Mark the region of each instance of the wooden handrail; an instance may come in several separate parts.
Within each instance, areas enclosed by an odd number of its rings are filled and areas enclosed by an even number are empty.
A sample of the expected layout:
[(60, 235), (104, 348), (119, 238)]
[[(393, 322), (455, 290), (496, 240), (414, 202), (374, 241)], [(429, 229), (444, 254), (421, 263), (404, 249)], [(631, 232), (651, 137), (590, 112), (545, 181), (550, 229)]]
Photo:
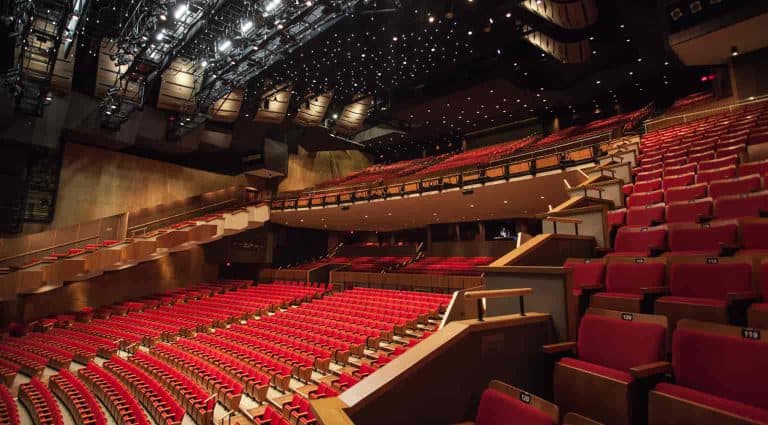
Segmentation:
[(61, 247), (74, 244), (78, 244), (92, 239), (99, 239), (100, 235), (92, 236), (54, 245), (47, 247), (41, 248), (31, 251), (29, 251), (0, 259), (0, 263), (13, 259), (49, 250), (54, 250)]
[(583, 220), (574, 218), (556, 217), (551, 216), (545, 218), (546, 221), (557, 222), (572, 224), (582, 224)]
[(203, 210), (237, 201), (236, 197), (226, 200), (215, 203), (202, 207), (168, 216), (166, 217), (135, 225), (128, 228), (129, 232), (158, 223), (168, 220), (177, 218), (182, 216), (191, 214)]
[(521, 317), (526, 315), (525, 311), (524, 296), (532, 294), (533, 292), (532, 288), (515, 288), (513, 289), (487, 290), (479, 290), (467, 291), (464, 295), (467, 300), (475, 299), (477, 302), (477, 309), (478, 321), (484, 321), (484, 316), (485, 310), (484, 299), (491, 298), (502, 298), (519, 297), (519, 308)]
[(529, 295), (533, 293), (533, 290), (530, 288), (517, 288), (515, 289), (485, 290), (466, 291), (464, 295), (466, 299), (493, 298), (505, 298), (519, 296)]

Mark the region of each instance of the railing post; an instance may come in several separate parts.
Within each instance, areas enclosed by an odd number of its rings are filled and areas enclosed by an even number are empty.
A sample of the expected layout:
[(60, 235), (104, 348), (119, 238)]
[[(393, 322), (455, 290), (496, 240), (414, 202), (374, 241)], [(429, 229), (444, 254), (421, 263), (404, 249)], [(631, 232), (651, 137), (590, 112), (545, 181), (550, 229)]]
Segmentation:
[(519, 296), (519, 304), (520, 314), (521, 316), (525, 316), (526, 315), (525, 310), (524, 300), (524, 296), (520, 295), (522, 296)]
[[(483, 298), (478, 298), (476, 302), (477, 302), (478, 321), (483, 322), (484, 320)], [(523, 296), (519, 297), (522, 298), (522, 297)]]

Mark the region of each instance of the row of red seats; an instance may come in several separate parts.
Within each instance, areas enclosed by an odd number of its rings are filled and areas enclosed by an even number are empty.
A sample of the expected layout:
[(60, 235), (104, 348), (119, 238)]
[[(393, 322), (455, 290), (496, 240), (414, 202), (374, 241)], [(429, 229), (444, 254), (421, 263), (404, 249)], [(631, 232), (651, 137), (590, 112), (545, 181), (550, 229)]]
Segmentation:
[(184, 417), (184, 410), (170, 393), (160, 384), (139, 368), (119, 357), (115, 356), (103, 364), (104, 368), (115, 376), (130, 390), (133, 395), (147, 410), (158, 425), (179, 425)]
[(86, 341), (80, 339), (74, 340), (68, 337), (64, 337), (52, 332), (40, 333), (32, 332), (23, 338), (28, 341), (33, 341), (39, 346), (50, 346), (62, 351), (69, 351), (72, 355), (74, 360), (80, 363), (85, 364), (93, 360), (97, 353), (97, 348)]
[(178, 370), (162, 361), (139, 350), (129, 358), (130, 362), (149, 374), (168, 389), (185, 408), (187, 412), (197, 424), (209, 423), (213, 422), (213, 414), (216, 400), (192, 380)]
[(151, 350), (151, 354), (161, 359), (170, 365), (182, 371), (205, 388), (208, 391), (214, 394), (229, 410), (238, 409), (243, 391), (243, 385), (237, 382), (227, 375), (221, 372), (209, 364), (173, 346), (165, 344), (159, 344)]
[(67, 369), (72, 362), (73, 356), (71, 353), (65, 350), (32, 340), (11, 337), (4, 340), (0, 344), (0, 352), (10, 349), (15, 349), (17, 354), (19, 352), (31, 353), (47, 359), (45, 364), (56, 369)]
[(55, 398), (45, 385), (37, 378), (32, 378), (29, 382), (19, 386), (18, 395), (19, 400), (25, 407), (30, 414), (35, 425), (64, 425), (63, 417)]
[(142, 408), (137, 401), (130, 393), (116, 378), (94, 363), (89, 363), (87, 367), (78, 370), (78, 376), (85, 384), (102, 402), (111, 414), (113, 418), (117, 418), (117, 422), (122, 424), (141, 425), (150, 425), (150, 422), (144, 413)]
[[(695, 164), (665, 169), (660, 176), (650, 175), (645, 179), (637, 179), (635, 184), (624, 185), (622, 190), (625, 195), (639, 194), (663, 190), (666, 196), (671, 189), (681, 190), (680, 188), (704, 184), (708, 184), (706, 193), (713, 197), (744, 192), (743, 190), (735, 192), (731, 189), (740, 189), (740, 185), (748, 185), (740, 180), (733, 181), (739, 177), (744, 178), (752, 176), (764, 177), (768, 172), (768, 160), (738, 163), (732, 157), (722, 158), (732, 163), (723, 167), (711, 168), (702, 170)], [(758, 191), (762, 186), (760, 181), (755, 182), (753, 177), (746, 191)], [(632, 202), (627, 206), (643, 205), (633, 203), (642, 201), (642, 197), (629, 197)], [(669, 202), (680, 199), (665, 199)]]
[[(768, 342), (760, 332), (745, 332), (742, 328), (703, 322), (684, 320), (679, 323), (673, 334), (671, 350), (672, 363), (666, 363), (668, 332), (665, 317), (591, 309), (581, 321), (576, 342), (554, 344), (543, 348), (547, 353), (567, 356), (559, 360), (554, 369), (554, 402), (566, 411), (575, 412), (604, 423), (647, 423), (652, 424), (689, 423), (692, 418), (706, 418), (706, 423), (768, 423), (768, 399), (765, 395), (764, 382), (768, 381), (768, 368), (757, 367), (768, 355)], [(585, 382), (589, 383), (589, 391), (573, 391)]]
[(119, 344), (114, 340), (68, 329), (57, 328), (53, 328), (46, 333), (46, 335), (55, 336), (63, 339), (72, 340), (77, 340), (80, 344), (87, 345), (96, 349), (96, 353), (101, 357), (108, 358), (116, 354), (119, 348)]
[(715, 100), (714, 95), (710, 92), (697, 92), (679, 99), (678, 99), (669, 107), (665, 110), (664, 115), (666, 116), (670, 116), (681, 113), (690, 108), (702, 106)]
[(258, 340), (238, 333), (225, 330), (219, 330), (215, 335), (207, 335), (201, 334), (196, 337), (196, 341), (207, 346), (218, 350), (240, 360), (256, 367), (263, 373), (271, 377), (270, 381), (273, 386), (281, 391), (285, 391), (289, 389), (290, 380), (293, 372), (291, 367), (257, 350), (245, 348), (256, 344)]
[(17, 364), (2, 358), (0, 358), (0, 376), (5, 384), (6, 386), (10, 387), (15, 379), (16, 376), (20, 368), (21, 367)]
[(439, 312), (440, 304), (436, 302), (413, 300), (406, 300), (394, 298), (383, 298), (373, 295), (369, 295), (361, 293), (345, 292), (329, 298), (335, 300), (343, 299), (351, 304), (359, 304), (364, 306), (373, 307), (393, 308), (408, 313), (420, 316), (420, 315), (436, 317)]
[(663, 258), (590, 259), (569, 259), (563, 267), (572, 270), (575, 295), (591, 296), (589, 302), (591, 306), (613, 310), (662, 314), (669, 318), (673, 326), (681, 318), (687, 318), (745, 325), (749, 316), (749, 326), (768, 328), (768, 261), (764, 261), (757, 271), (760, 287), (756, 288), (753, 283), (753, 261), (749, 258), (714, 258), (694, 258), (674, 261), (668, 264)]
[(487, 265), (496, 259), (492, 257), (433, 257), (429, 256), (409, 264), (402, 268), (396, 271), (400, 273), (421, 273), (451, 275), (477, 275), (481, 273), (475, 267)]
[(262, 402), (266, 401), (267, 392), (272, 378), (246, 363), (236, 358), (223, 353), (218, 350), (188, 339), (183, 339), (177, 344), (181, 349), (215, 366), (229, 375), (232, 379), (237, 381), (242, 384), (245, 392), (257, 401)]
[(72, 325), (72, 329), (81, 333), (94, 336), (112, 341), (119, 345), (120, 349), (131, 352), (135, 351), (137, 345), (142, 344), (142, 337), (134, 333), (128, 332), (110, 327), (106, 321), (104, 325), (97, 323), (75, 323)]
[(285, 417), (289, 418), (289, 422), (292, 424), (303, 425), (314, 425), (316, 422), (314, 415), (310, 408), (309, 401), (295, 392), (292, 399), (282, 405), (282, 412)]
[(42, 356), (27, 351), (4, 345), (0, 345), (0, 358), (19, 366), (19, 371), (31, 377), (40, 377), (48, 362), (48, 359)]
[(83, 383), (67, 370), (63, 370), (49, 378), (49, 387), (53, 393), (61, 399), (71, 414), (74, 420), (76, 425), (107, 425), (108, 421), (102, 410), (101, 406), (91, 392), (87, 389)]
[[(351, 324), (343, 324), (338, 322), (297, 315), (292, 316), (287, 313), (276, 317), (271, 317), (265, 320), (261, 320), (254, 324), (253, 329), (283, 333), (287, 332), (295, 335), (299, 331), (306, 331), (315, 332), (342, 340), (352, 344), (363, 346), (377, 347), (380, 335), (377, 330)], [(339, 328), (334, 326), (339, 324)]]
[(423, 292), (418, 292), (382, 289), (374, 288), (357, 287), (348, 291), (352, 293), (363, 293), (367, 295), (372, 295), (377, 297), (393, 299), (414, 300), (419, 301), (436, 302), (443, 308), (449, 304), (452, 296), (449, 294), (442, 294)]
[(20, 424), (20, 419), (18, 409), (16, 402), (6, 386), (0, 385), (0, 423), (13, 425)]
[(768, 252), (768, 244), (765, 238), (768, 233), (768, 220), (758, 219), (753, 221), (749, 220), (726, 220), (699, 224), (695, 223), (673, 223), (651, 227), (644, 227), (626, 226), (619, 228), (616, 234), (613, 252), (607, 256), (627, 256), (640, 257), (657, 255), (662, 253), (666, 256), (673, 255), (707, 255), (711, 256), (739, 254), (744, 255), (754, 255)]

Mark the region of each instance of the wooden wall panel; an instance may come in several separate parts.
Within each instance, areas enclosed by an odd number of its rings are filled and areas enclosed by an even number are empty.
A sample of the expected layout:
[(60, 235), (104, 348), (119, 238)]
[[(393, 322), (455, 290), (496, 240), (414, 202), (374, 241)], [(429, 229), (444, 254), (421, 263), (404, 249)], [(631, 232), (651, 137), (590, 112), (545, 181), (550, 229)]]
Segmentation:
[(344, 134), (352, 134), (361, 129), (364, 122), (368, 115), (368, 113), (373, 104), (373, 98), (370, 96), (366, 96), (361, 98), (345, 107), (338, 119), (336, 123), (335, 130)]
[(595, 23), (598, 17), (598, 8), (595, 0), (526, 0), (522, 2), (522, 6), (534, 13), (552, 22), (561, 27), (568, 29), (578, 29), (585, 28)]
[(588, 61), (591, 57), (591, 50), (588, 39), (575, 42), (563, 42), (556, 40), (540, 31), (535, 31), (530, 27), (526, 26), (524, 29), (526, 40), (554, 58), (564, 63), (582, 63)]
[(208, 114), (210, 120), (218, 122), (226, 122), (230, 123), (236, 121), (239, 115), (242, 104), (244, 93), (242, 89), (235, 89), (218, 100), (210, 107)]
[(295, 155), (289, 155), (286, 177), (279, 185), (278, 189), (280, 192), (305, 189), (326, 181), (367, 167), (371, 165), (371, 160), (361, 152), (356, 150), (308, 152), (299, 146), (299, 153)]
[[(328, 108), (333, 97), (333, 92), (329, 92), (320, 95), (310, 94), (305, 97), (305, 101), (301, 103), (299, 110), (293, 122), (298, 125), (305, 126), (317, 125), (321, 123), (325, 117)], [(306, 100), (309, 100), (309, 108), (307, 108)]]
[(46, 226), (35, 230), (40, 231), (49, 228), (56, 228), (104, 217), (110, 216), (130, 210), (152, 207), (233, 186), (246, 184), (243, 177), (223, 175), (202, 171), (177, 165), (83, 145), (67, 143), (63, 156), (56, 210), (53, 222)]
[[(87, 306), (96, 307), (181, 287), (185, 287), (205, 282), (215, 281), (218, 277), (218, 265), (205, 263), (204, 249), (199, 246), (188, 250), (171, 254), (162, 258), (119, 271), (107, 273), (89, 280), (76, 282), (46, 293), (24, 296), (20, 302), (18, 314), (28, 321), (44, 317), (50, 314), (78, 310)], [(6, 322), (8, 317), (2, 317)]]
[[(116, 66), (110, 55), (116, 51), (116, 46), (107, 39), (103, 39), (99, 49), (98, 65), (96, 79), (96, 84), (94, 96), (98, 98), (104, 97), (107, 91), (114, 86), (120, 75), (126, 72), (128, 65)], [(124, 89), (120, 88), (120, 93), (125, 95), (128, 98), (135, 101), (139, 99), (139, 86), (135, 83), (130, 83)]]
[(52, 89), (60, 92), (69, 93), (72, 87), (72, 79), (74, 70), (75, 56), (75, 52), (77, 44), (77, 37), (72, 42), (72, 47), (69, 56), (65, 58), (65, 51), (62, 44), (58, 53), (57, 59), (52, 77), (51, 84)]
[(162, 75), (161, 84), (157, 105), (158, 109), (177, 112), (191, 112), (195, 110), (195, 96), (200, 87), (201, 79), (195, 76), (195, 67), (193, 62), (186, 59), (177, 57)]
[[(292, 94), (292, 86), (288, 84), (281, 85), (283, 86), (270, 88), (262, 95), (258, 111), (254, 116), (253, 121), (260, 122), (278, 124), (284, 120), (288, 111), (289, 104)], [(263, 108), (265, 99), (269, 99), (268, 108)]]

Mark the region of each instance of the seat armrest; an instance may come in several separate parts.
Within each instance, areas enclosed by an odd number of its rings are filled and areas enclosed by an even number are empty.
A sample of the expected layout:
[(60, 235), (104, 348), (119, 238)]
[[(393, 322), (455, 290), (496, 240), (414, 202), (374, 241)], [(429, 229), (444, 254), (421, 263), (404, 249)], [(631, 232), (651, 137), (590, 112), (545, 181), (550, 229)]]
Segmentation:
[(642, 378), (646, 378), (657, 375), (667, 374), (672, 372), (672, 367), (670, 362), (662, 361), (658, 361), (660, 362), (655, 362), (637, 366), (630, 368), (630, 372), (632, 376), (638, 379)]
[(550, 344), (542, 346), (542, 351), (545, 353), (550, 354), (565, 353), (570, 352), (575, 353), (577, 345), (573, 340), (568, 342), (564, 342), (560, 343)]
[(652, 294), (658, 294), (660, 295), (669, 293), (669, 287), (663, 286), (656, 286), (654, 287), (646, 287), (640, 288), (640, 290), (643, 295)]
[(752, 291), (744, 291), (742, 292), (731, 292), (727, 294), (728, 300), (729, 303), (740, 302), (749, 302), (756, 301), (760, 299), (760, 295)]

